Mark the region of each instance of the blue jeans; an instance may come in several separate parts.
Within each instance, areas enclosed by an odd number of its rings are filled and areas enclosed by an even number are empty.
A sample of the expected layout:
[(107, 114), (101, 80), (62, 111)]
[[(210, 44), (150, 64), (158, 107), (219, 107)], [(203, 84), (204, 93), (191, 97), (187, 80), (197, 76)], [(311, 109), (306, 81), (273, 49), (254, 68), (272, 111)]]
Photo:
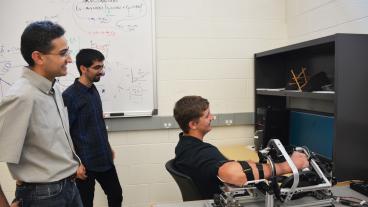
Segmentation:
[(77, 188), (74, 179), (70, 178), (66, 178), (57, 182), (47, 183), (24, 183), (20, 185), (17, 185), (15, 195), (16, 199), (20, 201), (20, 206), (23, 207), (83, 207), (81, 199)]

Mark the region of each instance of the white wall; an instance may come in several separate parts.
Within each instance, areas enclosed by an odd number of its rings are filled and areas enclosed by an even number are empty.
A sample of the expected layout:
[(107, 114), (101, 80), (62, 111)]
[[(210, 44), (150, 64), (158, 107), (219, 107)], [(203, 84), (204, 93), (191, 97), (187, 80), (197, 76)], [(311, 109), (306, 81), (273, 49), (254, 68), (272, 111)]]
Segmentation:
[(368, 0), (307, 0), (309, 1), (301, 0), (286, 0), (286, 17), (288, 36), (288, 43), (294, 43), (308, 40), (330, 35), (337, 33), (368, 33)]
[(285, 42), (286, 38), (284, 1), (264, 0), (185, 0), (156, 0), (157, 36), (158, 92), (159, 115), (172, 115), (173, 103), (184, 95), (193, 94), (203, 95), (210, 100), (213, 113), (252, 112), (254, 107), (253, 57), (254, 53), (278, 46)]
[[(292, 0), (256, 0), (156, 0), (157, 56), (158, 103), (159, 115), (171, 115), (175, 101), (185, 95), (194, 94), (204, 96), (210, 100), (212, 113), (254, 112), (254, 95), (253, 54), (259, 52), (284, 45), (288, 41), (293, 42), (317, 37), (338, 32), (353, 32), (368, 33), (367, 17), (368, 1), (362, 0), (329, 1), (313, 0), (306, 1)], [(110, 141), (116, 152), (117, 157), (115, 161), (124, 193), (124, 207), (139, 207), (148, 206), (152, 203), (181, 200), (179, 189), (164, 167), (164, 163), (174, 156), (174, 148), (178, 139), (177, 135), (179, 130), (162, 130), (136, 131), (109, 133)], [(227, 127), (216, 127), (207, 136), (207, 141), (218, 146), (234, 144), (252, 144), (253, 126), (231, 126)], [(9, 199), (13, 197), (15, 186), (4, 164), (0, 164), (0, 181)], [(95, 203), (98, 207), (107, 206), (105, 197), (101, 189), (97, 188)]]

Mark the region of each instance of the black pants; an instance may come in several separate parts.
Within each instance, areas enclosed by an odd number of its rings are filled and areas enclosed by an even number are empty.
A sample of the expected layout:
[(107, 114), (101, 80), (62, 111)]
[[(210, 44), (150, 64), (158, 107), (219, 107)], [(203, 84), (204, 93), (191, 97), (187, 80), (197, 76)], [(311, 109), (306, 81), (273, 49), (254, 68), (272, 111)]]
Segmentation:
[(122, 190), (116, 171), (115, 167), (107, 171), (103, 172), (96, 172), (87, 170), (87, 179), (83, 180), (77, 179), (77, 185), (84, 207), (93, 207), (93, 203), (95, 187), (95, 180), (98, 181), (107, 197), (109, 207), (121, 207), (123, 198), (122, 194)]

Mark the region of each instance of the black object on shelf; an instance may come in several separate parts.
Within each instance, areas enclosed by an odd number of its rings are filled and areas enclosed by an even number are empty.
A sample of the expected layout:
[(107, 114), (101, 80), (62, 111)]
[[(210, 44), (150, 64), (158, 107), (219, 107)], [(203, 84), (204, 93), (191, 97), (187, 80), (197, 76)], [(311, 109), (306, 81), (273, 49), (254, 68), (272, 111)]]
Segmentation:
[(328, 78), (325, 72), (320, 72), (316, 74), (315, 74), (310, 77), (308, 82), (303, 91), (311, 92), (312, 91), (321, 91), (323, 86), (330, 85), (331, 83), (331, 82)]

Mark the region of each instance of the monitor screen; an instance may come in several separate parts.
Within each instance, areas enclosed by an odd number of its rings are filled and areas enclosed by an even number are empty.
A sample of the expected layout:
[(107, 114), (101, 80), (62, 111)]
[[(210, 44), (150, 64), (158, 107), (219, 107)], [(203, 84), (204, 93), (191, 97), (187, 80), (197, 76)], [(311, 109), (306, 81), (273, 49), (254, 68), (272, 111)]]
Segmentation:
[(333, 157), (333, 135), (334, 117), (330, 116), (298, 111), (290, 111), (289, 130), (289, 141), (292, 146), (306, 146), (311, 151), (331, 161)]

